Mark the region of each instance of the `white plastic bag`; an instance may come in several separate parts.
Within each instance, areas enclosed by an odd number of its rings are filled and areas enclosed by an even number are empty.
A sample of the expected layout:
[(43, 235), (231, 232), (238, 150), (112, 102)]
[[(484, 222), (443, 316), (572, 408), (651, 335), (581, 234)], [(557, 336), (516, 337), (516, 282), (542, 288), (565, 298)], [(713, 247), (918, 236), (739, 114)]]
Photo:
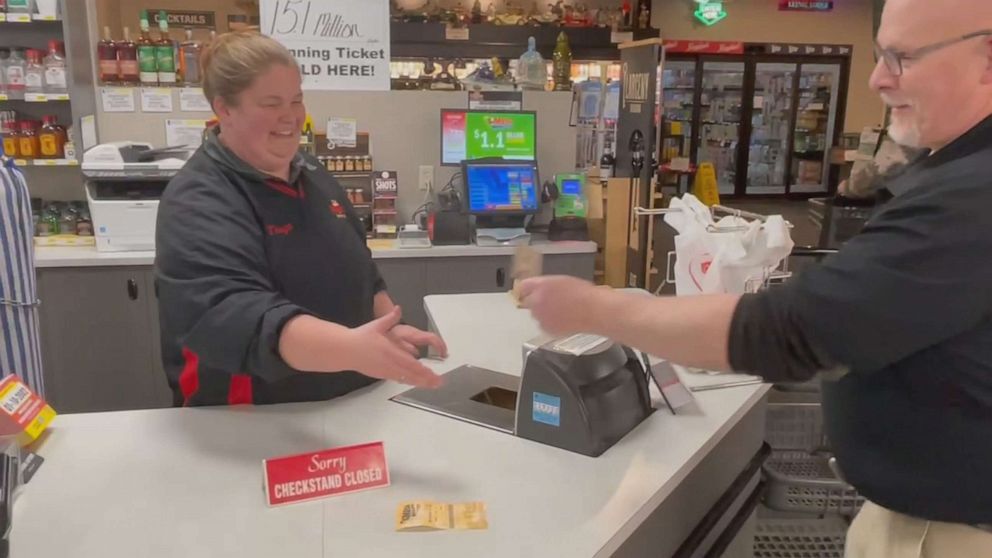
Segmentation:
[(683, 210), (665, 214), (665, 222), (678, 232), (675, 241), (676, 259), (674, 269), (677, 295), (729, 293), (740, 294), (747, 292), (749, 286), (763, 283), (768, 276), (790, 253), (794, 245), (787, 223), (781, 216), (769, 216), (764, 223), (758, 221), (750, 222), (740, 217), (728, 216), (715, 222), (709, 209), (691, 194), (686, 194), (680, 199), (673, 199), (669, 208)]

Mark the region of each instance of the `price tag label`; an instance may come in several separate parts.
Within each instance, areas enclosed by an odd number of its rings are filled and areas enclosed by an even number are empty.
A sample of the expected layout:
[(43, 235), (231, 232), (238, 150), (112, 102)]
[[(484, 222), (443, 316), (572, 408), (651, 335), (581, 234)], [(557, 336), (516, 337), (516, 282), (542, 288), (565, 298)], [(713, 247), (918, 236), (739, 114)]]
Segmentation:
[(26, 445), (36, 440), (56, 416), (55, 412), (41, 397), (36, 394), (16, 376), (10, 375), (0, 381), (0, 436), (17, 436), (20, 445)]
[(611, 32), (611, 43), (624, 43), (633, 41), (633, 32), (615, 32)]
[(9, 414), (15, 414), (27, 400), (31, 392), (24, 384), (18, 384), (12, 389), (7, 391), (0, 401), (0, 407)]
[(445, 39), (455, 41), (466, 41), (470, 40), (470, 31), (468, 27), (456, 27), (448, 25), (445, 30)]

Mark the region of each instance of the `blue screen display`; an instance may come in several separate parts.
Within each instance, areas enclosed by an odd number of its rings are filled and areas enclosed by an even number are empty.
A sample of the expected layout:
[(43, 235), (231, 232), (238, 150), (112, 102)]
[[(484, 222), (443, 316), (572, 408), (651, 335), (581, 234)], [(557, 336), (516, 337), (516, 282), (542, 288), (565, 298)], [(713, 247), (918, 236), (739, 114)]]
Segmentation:
[(538, 210), (537, 176), (533, 165), (510, 166), (506, 165), (471, 165), (466, 168), (467, 195), (470, 213), (491, 212), (495, 213), (532, 212)]
[(577, 180), (562, 180), (562, 195), (571, 195), (578, 196), (582, 194), (582, 186), (581, 181)]

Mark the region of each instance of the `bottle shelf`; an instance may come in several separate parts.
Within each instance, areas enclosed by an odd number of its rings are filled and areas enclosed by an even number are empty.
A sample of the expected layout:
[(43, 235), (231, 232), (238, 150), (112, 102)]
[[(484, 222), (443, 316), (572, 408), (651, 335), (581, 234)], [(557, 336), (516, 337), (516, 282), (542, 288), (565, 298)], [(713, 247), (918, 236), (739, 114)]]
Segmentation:
[(15, 164), (22, 167), (30, 166), (49, 167), (55, 167), (78, 166), (80, 161), (73, 159), (14, 159)]
[(19, 23), (23, 24), (30, 23), (34, 21), (55, 22), (61, 21), (60, 17), (52, 15), (17, 13), (0, 13), (0, 23), (4, 22), (9, 23)]

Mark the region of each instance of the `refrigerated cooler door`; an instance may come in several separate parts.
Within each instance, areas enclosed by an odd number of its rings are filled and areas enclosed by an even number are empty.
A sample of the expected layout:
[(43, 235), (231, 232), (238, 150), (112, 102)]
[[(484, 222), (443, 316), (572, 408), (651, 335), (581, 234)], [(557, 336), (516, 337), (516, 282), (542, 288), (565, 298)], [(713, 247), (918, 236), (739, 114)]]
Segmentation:
[(793, 152), (791, 193), (824, 193), (828, 191), (829, 165), (829, 153), (835, 133), (840, 75), (840, 66), (835, 64), (801, 64), (800, 69), (799, 101), (796, 121)]
[[(663, 126), (661, 142), (661, 160), (663, 164), (671, 162), (673, 158), (682, 157), (687, 158), (691, 156), (691, 144), (693, 136), (693, 121), (695, 101), (696, 61), (677, 61), (667, 60), (662, 73), (662, 102)], [(688, 176), (670, 176), (671, 181), (680, 181), (679, 187), (680, 191), (687, 191), (691, 185)]]
[(700, 99), (700, 128), (698, 134), (697, 164), (712, 163), (715, 168), (720, 194), (730, 195), (735, 193), (738, 145), (741, 140), (741, 121), (745, 64), (741, 62), (725, 62), (703, 61), (702, 89)]
[(746, 183), (746, 194), (786, 194), (791, 116), (794, 97), (793, 93), (797, 63), (757, 63), (755, 69), (755, 84), (752, 117), (752, 130), (749, 146), (748, 171)]

